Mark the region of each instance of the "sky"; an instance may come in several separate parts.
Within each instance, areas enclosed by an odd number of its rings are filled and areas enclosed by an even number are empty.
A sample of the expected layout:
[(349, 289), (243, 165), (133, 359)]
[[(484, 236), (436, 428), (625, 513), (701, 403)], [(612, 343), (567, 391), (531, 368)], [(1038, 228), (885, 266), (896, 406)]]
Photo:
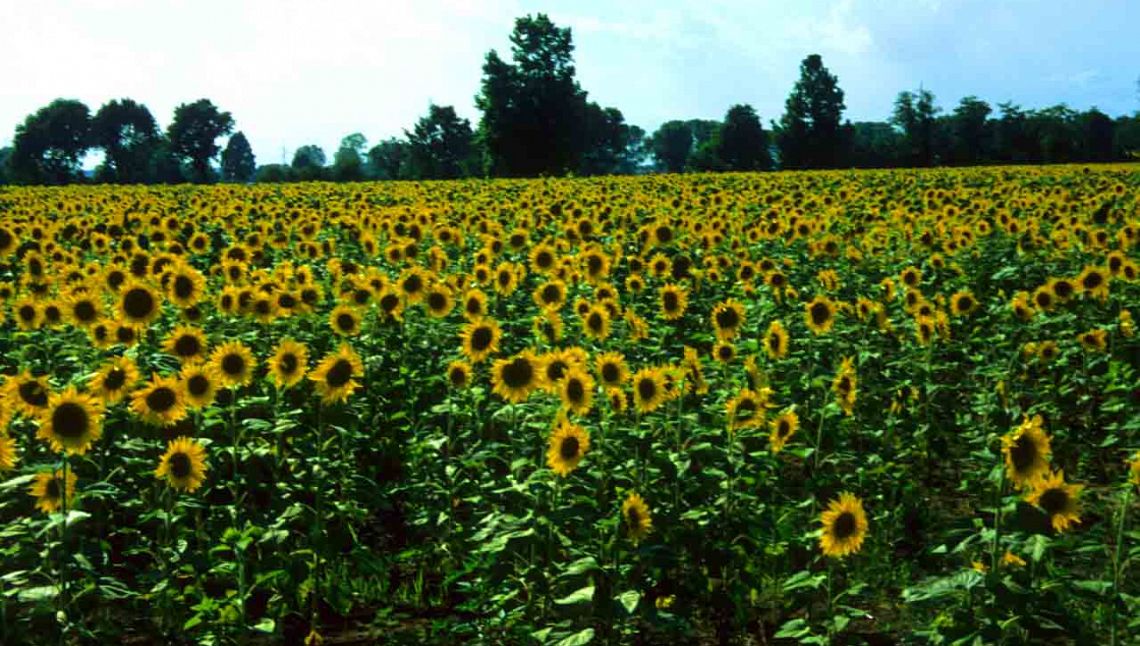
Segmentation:
[(475, 127), (479, 115), (474, 106), (484, 56), (492, 48), (507, 56), (514, 18), (544, 11), (557, 25), (572, 27), (578, 80), (593, 101), (621, 109), (627, 121), (651, 132), (667, 119), (720, 118), (733, 103), (751, 103), (766, 123), (779, 118), (804, 56), (818, 52), (846, 94), (846, 118), (856, 121), (888, 119), (897, 92), (920, 87), (933, 91), (941, 108), (950, 111), (961, 97), (973, 94), (995, 105), (1008, 100), (1030, 109), (1063, 102), (1078, 110), (1096, 106), (1113, 116), (1140, 111), (1140, 3), (1135, 0), (853, 0), (652, 1), (380, 0), (0, 0), (0, 146), (7, 145), (25, 116), (58, 97), (80, 99), (95, 111), (106, 101), (127, 96), (147, 105), (164, 128), (178, 104), (206, 97), (231, 114), (252, 145), (259, 164), (289, 161), (300, 145), (317, 144), (331, 157), (343, 135), (361, 131), (372, 144), (410, 129), (432, 103), (452, 106)]

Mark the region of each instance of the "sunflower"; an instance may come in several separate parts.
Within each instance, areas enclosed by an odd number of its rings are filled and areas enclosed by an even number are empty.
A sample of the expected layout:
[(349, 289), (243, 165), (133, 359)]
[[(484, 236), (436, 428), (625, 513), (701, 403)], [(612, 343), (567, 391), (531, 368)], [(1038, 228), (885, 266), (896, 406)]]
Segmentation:
[(720, 363), (725, 364), (731, 363), (736, 358), (736, 349), (734, 345), (726, 340), (717, 342), (712, 351), (712, 355), (715, 360)]
[(464, 317), (469, 320), (477, 320), (487, 315), (487, 297), (485, 293), (476, 288), (472, 288), (465, 293), (463, 298), (462, 307)]
[(1050, 439), (1042, 427), (1042, 416), (1036, 415), (1032, 418), (1026, 416), (1020, 426), (1002, 438), (1002, 451), (1004, 455), (1007, 477), (1018, 487), (1027, 487), (1048, 472), (1051, 449)]
[(270, 377), (278, 388), (288, 388), (300, 382), (306, 375), (308, 363), (308, 350), (306, 346), (287, 337), (278, 346), (269, 363)]
[(775, 359), (781, 359), (787, 356), (789, 345), (789, 336), (785, 328), (779, 320), (775, 320), (769, 326), (764, 338), (764, 348), (770, 358)]
[(206, 281), (204, 276), (196, 269), (181, 261), (171, 272), (165, 282), (168, 298), (180, 307), (188, 307), (198, 303), (205, 292)]
[(155, 471), (156, 478), (165, 480), (170, 487), (180, 491), (193, 492), (201, 486), (204, 481), (208, 467), (206, 463), (206, 449), (202, 444), (186, 436), (181, 436), (169, 442), (165, 453), (161, 456), (159, 464)]
[(652, 520), (649, 508), (641, 496), (635, 492), (631, 492), (623, 502), (621, 509), (622, 518), (627, 534), (634, 543), (640, 542), (652, 531)]
[(906, 286), (910, 288), (915, 288), (921, 283), (922, 277), (922, 271), (913, 266), (910, 266), (903, 270), (900, 275), (901, 282)]
[(540, 363), (532, 351), (526, 350), (512, 357), (496, 360), (491, 369), (492, 391), (507, 401), (513, 403), (518, 403), (525, 400), (533, 391), (542, 387), (544, 383)]
[(1038, 343), (1036, 350), (1036, 355), (1039, 361), (1043, 363), (1050, 363), (1058, 357), (1059, 351), (1057, 344), (1054, 341), (1049, 340)]
[(1048, 288), (1055, 296), (1058, 301), (1063, 303), (1069, 301), (1078, 291), (1078, 285), (1067, 278), (1051, 278), (1047, 283)]
[(150, 382), (133, 393), (130, 408), (133, 413), (145, 422), (157, 426), (171, 426), (185, 418), (187, 414), (185, 400), (184, 385), (174, 377), (156, 375), (152, 375)]
[(1059, 533), (1065, 532), (1071, 524), (1080, 524), (1078, 498), (1083, 486), (1064, 483), (1064, 473), (1061, 469), (1053, 472), (1049, 475), (1037, 479), (1025, 496), (1025, 501), (1038, 507), (1047, 514), (1054, 530)]
[(711, 317), (716, 336), (721, 339), (727, 340), (736, 336), (744, 325), (745, 317), (745, 309), (741, 303), (733, 299), (729, 299), (716, 305), (712, 311)]
[(201, 362), (189, 362), (184, 364), (179, 374), (188, 409), (200, 409), (211, 405), (214, 401), (219, 382), (216, 369), (212, 365)]
[(533, 318), (532, 329), (536, 337), (549, 344), (555, 344), (562, 339), (563, 331), (563, 323), (561, 315), (555, 310), (551, 309), (543, 309)]
[(564, 281), (553, 279), (535, 288), (532, 294), (532, 299), (537, 307), (544, 309), (549, 308), (560, 309), (566, 301), (566, 287)]
[(252, 380), (256, 362), (249, 348), (240, 342), (232, 341), (224, 344), (214, 350), (210, 358), (210, 362), (215, 369), (223, 386), (234, 387), (245, 385)]
[(12, 410), (34, 419), (48, 406), (50, 387), (46, 376), (33, 376), (30, 372), (25, 370), (18, 375), (8, 378), (4, 385), (8, 402)]
[(434, 318), (444, 318), (451, 312), (454, 307), (454, 301), (451, 290), (445, 284), (439, 283), (435, 283), (426, 292), (423, 303), (429, 315)]
[(363, 362), (357, 353), (347, 344), (342, 344), (337, 351), (326, 356), (310, 373), (308, 378), (314, 382), (316, 390), (321, 397), (323, 403), (328, 404), (346, 401), (359, 385), (356, 380), (362, 378), (364, 373)]
[(456, 360), (449, 363), (447, 374), (449, 383), (452, 388), (461, 389), (466, 388), (470, 383), (472, 371), (471, 364), (461, 360)]
[(670, 283), (661, 287), (659, 294), (660, 314), (666, 320), (675, 320), (680, 318), (684, 313), (687, 307), (688, 301), (688, 294), (686, 289), (674, 284)]
[(538, 357), (544, 389), (553, 394), (558, 394), (561, 390), (561, 383), (572, 366), (579, 367), (577, 358), (564, 350), (553, 350)]
[(648, 413), (654, 411), (664, 402), (666, 393), (663, 373), (657, 368), (646, 367), (639, 370), (635, 373), (632, 379), (633, 401), (638, 410), (643, 413)]
[(63, 471), (57, 469), (53, 472), (43, 472), (37, 473), (28, 493), (37, 499), (36, 507), (46, 513), (52, 513), (61, 509), (64, 505), (66, 500), (66, 506), (71, 507), (74, 500), (77, 478), (72, 470), (67, 471), (67, 478), (63, 477)]
[(827, 510), (821, 514), (820, 521), (823, 526), (820, 538), (821, 549), (826, 556), (840, 558), (860, 551), (868, 530), (868, 523), (862, 501), (851, 493), (843, 492), (838, 498), (830, 501)]
[(842, 360), (840, 368), (835, 377), (832, 384), (832, 389), (836, 396), (838, 403), (847, 416), (852, 414), (857, 394), (857, 378), (853, 357), (847, 357)]
[(582, 329), (583, 333), (587, 338), (597, 340), (604, 340), (610, 335), (610, 323), (611, 325), (609, 310), (601, 303), (595, 303), (590, 306), (582, 318)]
[(728, 422), (728, 429), (732, 431), (749, 428), (756, 428), (762, 425), (764, 421), (768, 399), (771, 391), (767, 389), (762, 389), (758, 391), (746, 388), (726, 402), (726, 418)]
[(397, 286), (405, 301), (409, 303), (418, 303), (423, 299), (426, 287), (430, 281), (430, 278), (425, 270), (414, 266), (413, 268), (405, 269), (397, 280)]
[(119, 290), (117, 310), (123, 322), (144, 327), (160, 315), (162, 302), (160, 294), (147, 285), (137, 280), (133, 280), (124, 284)]
[(574, 366), (569, 369), (560, 383), (559, 395), (564, 409), (577, 415), (587, 415), (592, 407), (595, 384), (593, 377), (581, 367)]
[(835, 303), (825, 296), (819, 295), (805, 305), (805, 322), (808, 328), (816, 335), (827, 333), (833, 327), (837, 309)]
[(956, 316), (967, 316), (973, 313), (978, 307), (978, 302), (971, 292), (967, 290), (963, 290), (957, 292), (951, 296), (950, 302), (952, 314)]
[(183, 362), (199, 360), (204, 358), (208, 348), (208, 344), (204, 332), (197, 327), (182, 325), (178, 325), (168, 335), (163, 345), (166, 352), (178, 358)]
[(563, 419), (558, 422), (550, 436), (547, 454), (547, 465), (558, 475), (564, 477), (570, 474), (577, 466), (589, 448), (590, 441), (588, 432), (582, 427)]
[(86, 293), (74, 293), (64, 299), (64, 309), (67, 319), (79, 327), (86, 328), (96, 323), (102, 316), (102, 300)]
[(354, 308), (348, 305), (342, 304), (335, 307), (331, 312), (329, 316), (329, 324), (332, 330), (338, 335), (342, 337), (350, 337), (358, 335), (361, 330), (361, 316)]
[(38, 329), (42, 322), (42, 312), (35, 300), (30, 297), (25, 296), (14, 303), (12, 309), (18, 326), (20, 330), (27, 331)]
[(100, 401), (94, 397), (78, 392), (74, 386), (70, 386), (60, 393), (50, 395), (47, 407), (40, 413), (37, 437), (49, 443), (53, 451), (62, 452), (72, 455), (83, 455), (102, 434), (102, 422), (103, 408)]
[(10, 470), (14, 468), (18, 459), (17, 457), (15, 440), (0, 431), (0, 471)]
[(598, 355), (595, 359), (595, 368), (603, 386), (608, 387), (620, 387), (629, 378), (629, 374), (625, 359), (623, 355), (617, 352), (608, 352)]
[(794, 410), (787, 410), (781, 414), (770, 423), (771, 432), (769, 436), (770, 446), (772, 453), (779, 453), (798, 429), (799, 423), (799, 419)]
[(461, 329), (462, 353), (473, 363), (479, 363), (499, 351), (499, 343), (501, 336), (501, 328), (495, 319), (488, 317), (469, 322)]
[(1076, 284), (1081, 292), (1097, 298), (1102, 301), (1106, 300), (1109, 294), (1109, 280), (1110, 274), (1104, 268), (1093, 266), (1087, 266), (1082, 272), (1076, 280)]
[(1102, 352), (1106, 350), (1107, 346), (1107, 334), (1105, 330), (1101, 329), (1094, 329), (1078, 334), (1078, 340), (1084, 350), (1091, 352)]
[(392, 321), (398, 321), (402, 320), (405, 301), (400, 292), (390, 286), (382, 289), (377, 298), (381, 320)]
[(99, 369), (93, 377), (90, 387), (105, 403), (115, 403), (122, 400), (138, 380), (140, 375), (134, 361), (127, 357), (114, 357)]

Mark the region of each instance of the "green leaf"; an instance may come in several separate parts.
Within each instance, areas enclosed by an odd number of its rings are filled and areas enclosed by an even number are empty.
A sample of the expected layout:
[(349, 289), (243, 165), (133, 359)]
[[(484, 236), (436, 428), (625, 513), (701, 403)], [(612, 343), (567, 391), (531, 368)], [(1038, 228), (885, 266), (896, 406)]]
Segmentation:
[(555, 604), (564, 605), (591, 602), (594, 596), (595, 587), (591, 585), (580, 589), (563, 598), (555, 600)]
[(595, 633), (594, 628), (587, 628), (579, 632), (569, 636), (558, 642), (556, 646), (581, 646), (592, 641)]
[(600, 569), (596, 560), (593, 556), (586, 556), (570, 564), (563, 573), (563, 576), (574, 576)]
[(637, 591), (631, 590), (621, 593), (616, 599), (625, 609), (629, 614), (633, 614), (639, 603), (641, 597), (641, 593)]

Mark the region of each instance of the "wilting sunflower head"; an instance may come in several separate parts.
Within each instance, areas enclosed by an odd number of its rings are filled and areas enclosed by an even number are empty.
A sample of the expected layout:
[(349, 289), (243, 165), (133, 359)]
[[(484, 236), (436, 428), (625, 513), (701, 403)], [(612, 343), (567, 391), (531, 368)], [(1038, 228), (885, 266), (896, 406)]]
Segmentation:
[(590, 441), (588, 432), (582, 427), (562, 419), (558, 422), (550, 436), (547, 454), (547, 464), (557, 475), (565, 477), (575, 470), (589, 448)]
[(78, 392), (74, 386), (70, 386), (60, 393), (51, 395), (47, 407), (41, 411), (39, 418), (40, 425), (37, 436), (49, 443), (54, 451), (75, 455), (84, 455), (92, 444), (101, 437), (103, 408), (101, 402), (93, 396)]
[(252, 353), (249, 348), (240, 342), (232, 341), (224, 344), (215, 349), (211, 355), (210, 362), (217, 372), (223, 386), (234, 387), (245, 385), (252, 381), (256, 363)]
[(288, 388), (300, 382), (306, 375), (308, 368), (308, 348), (304, 345), (287, 337), (280, 343), (270, 361), (269, 369), (270, 376), (277, 388)]
[(1007, 478), (1019, 487), (1031, 486), (1035, 481), (1048, 473), (1051, 450), (1051, 443), (1043, 428), (1043, 420), (1039, 414), (1031, 418), (1027, 416), (1019, 426), (1002, 438), (1002, 448), (1006, 469)]
[(66, 504), (69, 509), (74, 500), (77, 478), (74, 471), (68, 469), (66, 479), (62, 470), (57, 470), (53, 472), (43, 472), (37, 473), (28, 493), (36, 499), (36, 507), (46, 513), (53, 513), (61, 509)]
[(1084, 485), (1078, 485), (1066, 484), (1064, 480), (1064, 471), (1057, 470), (1046, 476), (1038, 478), (1033, 484), (1032, 488), (1026, 495), (1025, 500), (1041, 509), (1047, 515), (1054, 530), (1059, 533), (1066, 532), (1071, 525), (1080, 523), (1080, 513), (1078, 498)]
[(860, 551), (868, 530), (868, 524), (862, 501), (852, 494), (844, 492), (830, 502), (827, 509), (821, 515), (822, 532), (820, 538), (821, 549), (826, 556), (840, 558)]
[(201, 486), (204, 481), (208, 467), (206, 463), (206, 449), (202, 444), (188, 437), (183, 436), (170, 441), (165, 452), (160, 459), (159, 465), (155, 471), (156, 478), (164, 480), (171, 487), (180, 491), (193, 492)]
[(783, 358), (787, 355), (788, 349), (789, 336), (781, 321), (775, 320), (769, 326), (764, 338), (764, 345), (766, 353), (773, 359), (779, 359)]
[(652, 529), (652, 517), (648, 506), (642, 497), (637, 492), (631, 492), (623, 502), (621, 510), (623, 523), (627, 534), (634, 543), (638, 543), (649, 535)]

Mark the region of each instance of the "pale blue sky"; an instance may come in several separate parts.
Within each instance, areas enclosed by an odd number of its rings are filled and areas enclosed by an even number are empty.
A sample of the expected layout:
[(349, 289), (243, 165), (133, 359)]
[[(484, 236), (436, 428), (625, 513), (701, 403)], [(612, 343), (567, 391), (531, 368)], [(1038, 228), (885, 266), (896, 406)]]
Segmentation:
[(259, 163), (279, 162), (301, 144), (318, 143), (331, 155), (342, 135), (359, 130), (373, 143), (410, 127), (431, 102), (453, 105), (475, 125), (478, 115), (473, 106), (487, 49), (508, 53), (514, 17), (543, 10), (558, 24), (573, 27), (579, 81), (594, 101), (621, 109), (629, 121), (650, 131), (671, 118), (720, 118), (732, 103), (752, 103), (765, 122), (778, 118), (805, 54), (819, 52), (846, 92), (847, 117), (855, 121), (887, 119), (897, 92), (924, 85), (947, 110), (968, 93), (996, 104), (1009, 99), (1028, 108), (1063, 102), (1081, 110), (1095, 105), (1114, 116), (1140, 110), (1140, 2), (1124, 0), (1073, 2), (1016, 0), (865, 0), (637, 2), (585, 0), (550, 2), (432, 0), (351, 2), (334, 0), (182, 1), (136, 0), (2, 0), (0, 10), (0, 145), (10, 142), (13, 129), (27, 114), (57, 97), (78, 98), (95, 110), (105, 101), (125, 95), (147, 104), (164, 128), (176, 104), (206, 96), (231, 113), (254, 147)]

